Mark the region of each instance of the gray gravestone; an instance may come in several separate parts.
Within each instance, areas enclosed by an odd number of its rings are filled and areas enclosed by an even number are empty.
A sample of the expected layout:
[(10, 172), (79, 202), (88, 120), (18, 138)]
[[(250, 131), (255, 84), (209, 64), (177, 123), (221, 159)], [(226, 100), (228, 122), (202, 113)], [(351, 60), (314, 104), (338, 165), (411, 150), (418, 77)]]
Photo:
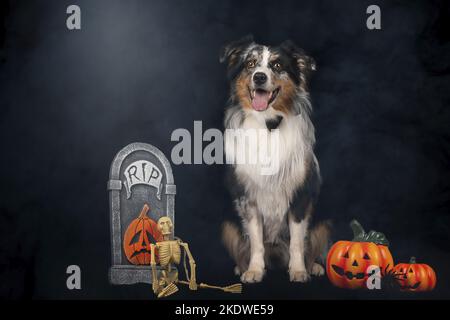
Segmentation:
[(152, 283), (151, 270), (150, 265), (133, 265), (127, 259), (123, 250), (122, 242), (126, 229), (132, 220), (136, 219), (145, 203), (149, 204), (151, 209), (147, 216), (156, 221), (162, 216), (169, 216), (175, 224), (174, 208), (176, 189), (170, 164), (162, 152), (152, 145), (143, 143), (132, 143), (118, 152), (112, 163), (107, 188), (109, 193), (110, 201), (111, 240), (112, 252), (112, 265), (110, 269), (110, 283), (115, 284)]

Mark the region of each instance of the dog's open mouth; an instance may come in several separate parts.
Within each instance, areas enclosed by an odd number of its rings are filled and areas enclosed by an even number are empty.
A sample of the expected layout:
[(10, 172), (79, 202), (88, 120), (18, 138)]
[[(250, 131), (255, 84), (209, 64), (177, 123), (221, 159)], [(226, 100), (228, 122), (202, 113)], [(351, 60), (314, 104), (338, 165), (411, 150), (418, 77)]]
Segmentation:
[(259, 111), (263, 111), (267, 109), (270, 104), (274, 101), (278, 94), (280, 90), (280, 88), (278, 88), (272, 91), (268, 91), (261, 89), (257, 89), (251, 90), (249, 89), (251, 100), (252, 106), (254, 110)]

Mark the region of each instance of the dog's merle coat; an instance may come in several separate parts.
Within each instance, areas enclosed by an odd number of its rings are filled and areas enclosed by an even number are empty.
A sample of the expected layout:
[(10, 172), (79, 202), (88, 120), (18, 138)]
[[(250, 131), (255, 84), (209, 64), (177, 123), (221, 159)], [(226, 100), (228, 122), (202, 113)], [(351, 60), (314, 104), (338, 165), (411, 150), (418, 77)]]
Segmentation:
[[(260, 175), (258, 164), (234, 164), (228, 175), (228, 179), (237, 212), (242, 220), (244, 235), (231, 223), (224, 224), (223, 236), (225, 244), (236, 262), (236, 272), (241, 273), (241, 280), (245, 282), (257, 282), (261, 280), (271, 255), (278, 256), (289, 268), (291, 281), (307, 281), (310, 274), (321, 275), (325, 271), (315, 261), (326, 247), (329, 227), (325, 224), (318, 225), (310, 231), (309, 225), (319, 194), (321, 181), (319, 165), (313, 150), (315, 142), (314, 127), (310, 119), (311, 105), (307, 88), (307, 79), (315, 67), (315, 62), (291, 42), (286, 42), (275, 48), (255, 44), (251, 38), (244, 38), (225, 47), (220, 60), (228, 63), (228, 72), (231, 82), (231, 92), (230, 103), (226, 111), (224, 124), (226, 129), (252, 129), (267, 130), (269, 135), (274, 134), (273, 130), (277, 129), (280, 137), (278, 147), (280, 151), (279, 169), (273, 175)], [(226, 145), (225, 151), (227, 155), (233, 157), (239, 150)], [(254, 74), (265, 74), (263, 84)], [(260, 146), (247, 146), (255, 152)]]

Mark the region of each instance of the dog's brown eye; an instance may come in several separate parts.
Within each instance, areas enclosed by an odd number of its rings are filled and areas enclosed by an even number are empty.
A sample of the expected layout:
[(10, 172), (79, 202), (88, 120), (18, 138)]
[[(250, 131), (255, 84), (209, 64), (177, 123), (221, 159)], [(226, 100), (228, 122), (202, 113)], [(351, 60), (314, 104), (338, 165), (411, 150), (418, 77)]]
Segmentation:
[(276, 71), (280, 71), (282, 67), (280, 63), (276, 62), (278, 63), (274, 63), (273, 66), (273, 67)]
[(247, 68), (254, 68), (256, 64), (255, 60), (251, 60), (247, 62)]

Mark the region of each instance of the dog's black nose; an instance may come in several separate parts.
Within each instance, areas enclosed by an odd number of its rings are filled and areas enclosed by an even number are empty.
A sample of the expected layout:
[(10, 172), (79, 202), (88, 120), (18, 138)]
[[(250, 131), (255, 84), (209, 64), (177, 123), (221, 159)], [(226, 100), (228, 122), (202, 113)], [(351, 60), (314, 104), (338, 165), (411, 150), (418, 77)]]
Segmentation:
[(260, 85), (264, 84), (266, 82), (267, 78), (266, 74), (262, 72), (256, 72), (253, 76), (253, 80), (255, 84)]

